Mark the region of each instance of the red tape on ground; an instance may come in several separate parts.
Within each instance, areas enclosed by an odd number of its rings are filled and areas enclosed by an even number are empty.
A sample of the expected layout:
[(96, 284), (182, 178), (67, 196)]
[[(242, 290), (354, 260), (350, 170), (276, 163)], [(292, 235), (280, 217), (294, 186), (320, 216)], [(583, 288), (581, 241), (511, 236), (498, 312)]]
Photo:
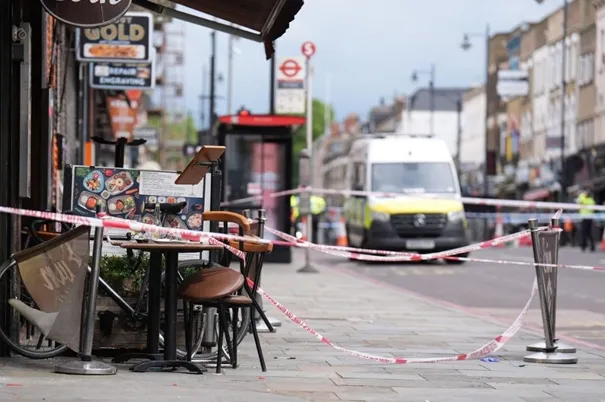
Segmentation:
[[(536, 294), (538, 284), (534, 281), (529, 299), (513, 323), (501, 334), (492, 340), (472, 352), (460, 354), (454, 356), (436, 357), (428, 357), (424, 358), (420, 357), (411, 358), (397, 357), (385, 357), (366, 353), (338, 346), (318, 332), (263, 290), (259, 288), (257, 292), (264, 297), (294, 323), (311, 335), (328, 346), (352, 356), (378, 363), (389, 364), (430, 363), (454, 361), (477, 359), (484, 357), (497, 351), (501, 348), (511, 339), (515, 336), (522, 327), (529, 308)], [(253, 287), (253, 282), (248, 279), (248, 283)]]

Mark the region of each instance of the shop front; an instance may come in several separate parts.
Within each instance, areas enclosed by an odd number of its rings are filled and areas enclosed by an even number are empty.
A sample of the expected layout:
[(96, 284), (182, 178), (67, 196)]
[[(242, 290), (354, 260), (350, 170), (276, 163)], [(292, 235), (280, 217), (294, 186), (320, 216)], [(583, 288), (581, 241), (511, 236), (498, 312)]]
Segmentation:
[[(120, 19), (130, 7), (130, 0), (114, 2), (43, 0), (1, 0), (0, 8), (0, 205), (38, 210), (46, 210), (57, 207), (61, 198), (63, 169), (64, 164), (81, 163), (89, 152), (85, 146), (90, 127), (84, 123), (82, 118), (91, 106), (88, 96), (88, 81), (81, 76), (86, 74), (75, 59), (76, 27), (87, 28), (106, 26)], [(263, 43), (267, 59), (273, 55), (273, 42), (283, 34), (303, 4), (303, 0), (259, 0), (254, 10), (249, 13), (241, 14), (247, 1), (237, 0), (226, 2), (215, 0), (196, 2), (190, 7), (248, 29), (243, 29), (187, 14), (173, 9), (166, 10), (154, 3), (143, 0), (136, 0), (137, 5), (218, 30)], [(19, 217), (0, 214), (0, 258), (5, 262), (12, 253), (21, 249), (21, 232), (27, 222)], [(11, 316), (7, 301), (10, 287), (18, 286), (14, 277), (0, 284), (1, 297), (0, 324), (7, 331), (11, 330)], [(85, 55), (94, 56), (107, 50), (106, 46), (89, 45), (82, 49)], [(9, 354), (4, 344), (0, 344), (0, 356)], [(112, 36), (108, 28), (103, 30), (104, 34)]]

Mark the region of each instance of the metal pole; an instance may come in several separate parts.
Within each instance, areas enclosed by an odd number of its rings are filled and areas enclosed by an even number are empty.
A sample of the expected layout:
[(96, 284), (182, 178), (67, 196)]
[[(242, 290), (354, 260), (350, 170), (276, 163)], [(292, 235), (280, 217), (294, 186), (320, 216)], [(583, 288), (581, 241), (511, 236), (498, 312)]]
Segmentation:
[[(313, 168), (314, 164), (313, 151), (313, 134), (312, 130), (313, 124), (312, 86), (312, 67), (309, 59), (306, 60), (306, 94), (307, 98), (306, 117), (306, 143), (309, 160), (308, 179), (309, 187), (313, 188), (314, 181)], [(311, 265), (310, 258), (310, 247), (305, 247), (305, 265), (296, 272), (305, 272), (312, 273), (319, 272)], [(308, 240), (311, 244), (314, 240), (312, 230), (313, 227), (312, 222), (313, 217), (310, 206), (307, 217), (307, 223), (306, 228)], [(310, 201), (313, 194), (309, 194), (309, 203)]]
[(227, 92), (227, 114), (230, 115), (232, 114), (232, 107), (233, 85), (233, 48), (234, 36), (229, 34), (229, 40), (228, 51), (229, 53), (228, 58), (227, 87), (228, 85)]
[[(488, 124), (489, 116), (489, 93), (490, 61), (490, 28), (488, 24), (486, 27), (486, 35), (485, 72), (485, 85), (484, 89), (485, 97), (485, 149), (484, 176), (484, 180), (483, 184), (484, 188), (484, 197), (488, 197), (489, 189), (488, 176), (489, 172), (488, 165), (488, 149), (489, 128)], [(485, 231), (488, 231), (487, 224)]]
[(276, 70), (276, 58), (275, 54), (271, 59), (270, 66), (270, 83), (269, 106), (269, 114), (272, 115), (276, 114), (275, 107), (275, 86), (276, 76), (275, 78)]
[(210, 133), (214, 124), (215, 118), (215, 73), (216, 39), (216, 31), (211, 31), (211, 46), (210, 69), (210, 85), (209, 114), (209, 133)]
[(430, 134), (433, 135), (435, 134), (434, 129), (435, 101), (435, 68), (434, 64), (431, 64), (430, 71), (430, 80), (429, 84), (430, 96)]
[[(568, 31), (568, 0), (564, 0), (563, 11), (563, 30), (561, 66), (561, 117), (561, 141), (560, 145), (561, 171), (562, 173), (564, 171), (565, 161), (565, 143), (566, 121), (565, 111), (566, 85), (566, 42)], [(561, 183), (561, 189), (559, 193), (560, 202), (566, 202), (566, 183)]]
[[(116, 374), (117, 368), (102, 362), (92, 360), (92, 353), (96, 313), (96, 304), (98, 292), (98, 286), (100, 275), (100, 264), (102, 256), (103, 238), (103, 226), (94, 228), (94, 240), (92, 260), (92, 266), (88, 278), (89, 282), (88, 287), (88, 298), (85, 307), (87, 313), (83, 314), (85, 320), (82, 333), (84, 337), (80, 342), (81, 348), (79, 355), (82, 360), (69, 362), (55, 367), (56, 372), (67, 374), (94, 375), (111, 375)], [(105, 212), (105, 206), (97, 206), (97, 213), (101, 213)]]
[(462, 131), (462, 124), (461, 120), (462, 106), (462, 100), (458, 99), (456, 102), (457, 112), (457, 124), (456, 147), (456, 166), (458, 170), (458, 174), (460, 174), (461, 165), (460, 167), (461, 160), (460, 151), (461, 153)]

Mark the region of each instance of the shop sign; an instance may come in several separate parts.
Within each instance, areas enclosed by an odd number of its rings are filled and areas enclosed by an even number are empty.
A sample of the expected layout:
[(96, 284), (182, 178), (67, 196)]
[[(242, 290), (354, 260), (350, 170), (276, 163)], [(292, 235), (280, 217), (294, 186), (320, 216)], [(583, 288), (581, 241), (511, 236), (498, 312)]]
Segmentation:
[(104, 26), (114, 22), (124, 15), (131, 5), (131, 0), (41, 0), (41, 4), (48, 13), (63, 23), (80, 28), (94, 28)]
[(138, 64), (106, 63), (90, 63), (90, 87), (98, 89), (110, 89), (114, 90), (135, 89), (153, 89), (155, 85), (154, 63)]
[(99, 28), (78, 29), (76, 37), (76, 58), (82, 62), (98, 62), (147, 63), (151, 63), (153, 56), (152, 48), (153, 24), (152, 13), (128, 12), (125, 16), (113, 23)]
[(107, 107), (111, 126), (114, 138), (128, 138), (130, 142), (133, 138), (133, 133), (137, 115), (137, 109), (132, 107), (122, 96), (107, 96), (106, 99)]

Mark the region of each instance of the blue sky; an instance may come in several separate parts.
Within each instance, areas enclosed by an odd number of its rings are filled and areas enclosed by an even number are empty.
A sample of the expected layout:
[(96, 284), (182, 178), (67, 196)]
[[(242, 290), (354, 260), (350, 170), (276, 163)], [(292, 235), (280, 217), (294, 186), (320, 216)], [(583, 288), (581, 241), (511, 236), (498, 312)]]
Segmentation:
[[(315, 68), (314, 96), (323, 99), (328, 96), (336, 111), (338, 120), (352, 111), (365, 118), (371, 107), (383, 96), (388, 100), (396, 94), (410, 93), (419, 85), (425, 86), (429, 77), (421, 75), (418, 83), (413, 83), (410, 78), (413, 69), (427, 70), (432, 62), (436, 67), (436, 86), (467, 86), (480, 83), (484, 75), (485, 41), (480, 38), (473, 38), (473, 48), (464, 53), (459, 46), (464, 33), (482, 34), (489, 22), (492, 33), (509, 30), (523, 21), (537, 21), (562, 5), (562, 0), (545, 0), (541, 5), (531, 0), (305, 0), (305, 4), (288, 31), (277, 43), (277, 57), (299, 56), (302, 42), (310, 40), (316, 43), (317, 52), (313, 60)], [(240, 40), (235, 44), (240, 52), (234, 59), (233, 103), (234, 109), (244, 105), (254, 113), (268, 113), (269, 91), (269, 62), (265, 60), (262, 44)], [(202, 67), (209, 64), (210, 30), (183, 22), (186, 34), (185, 73), (185, 95), (188, 109), (195, 117), (200, 115), (200, 102)], [(226, 76), (228, 55), (228, 37), (220, 32), (217, 36), (217, 71)], [(227, 87), (225, 82), (217, 84), (217, 95), (226, 97)], [(216, 107), (220, 115), (226, 111), (226, 100), (219, 100)]]

